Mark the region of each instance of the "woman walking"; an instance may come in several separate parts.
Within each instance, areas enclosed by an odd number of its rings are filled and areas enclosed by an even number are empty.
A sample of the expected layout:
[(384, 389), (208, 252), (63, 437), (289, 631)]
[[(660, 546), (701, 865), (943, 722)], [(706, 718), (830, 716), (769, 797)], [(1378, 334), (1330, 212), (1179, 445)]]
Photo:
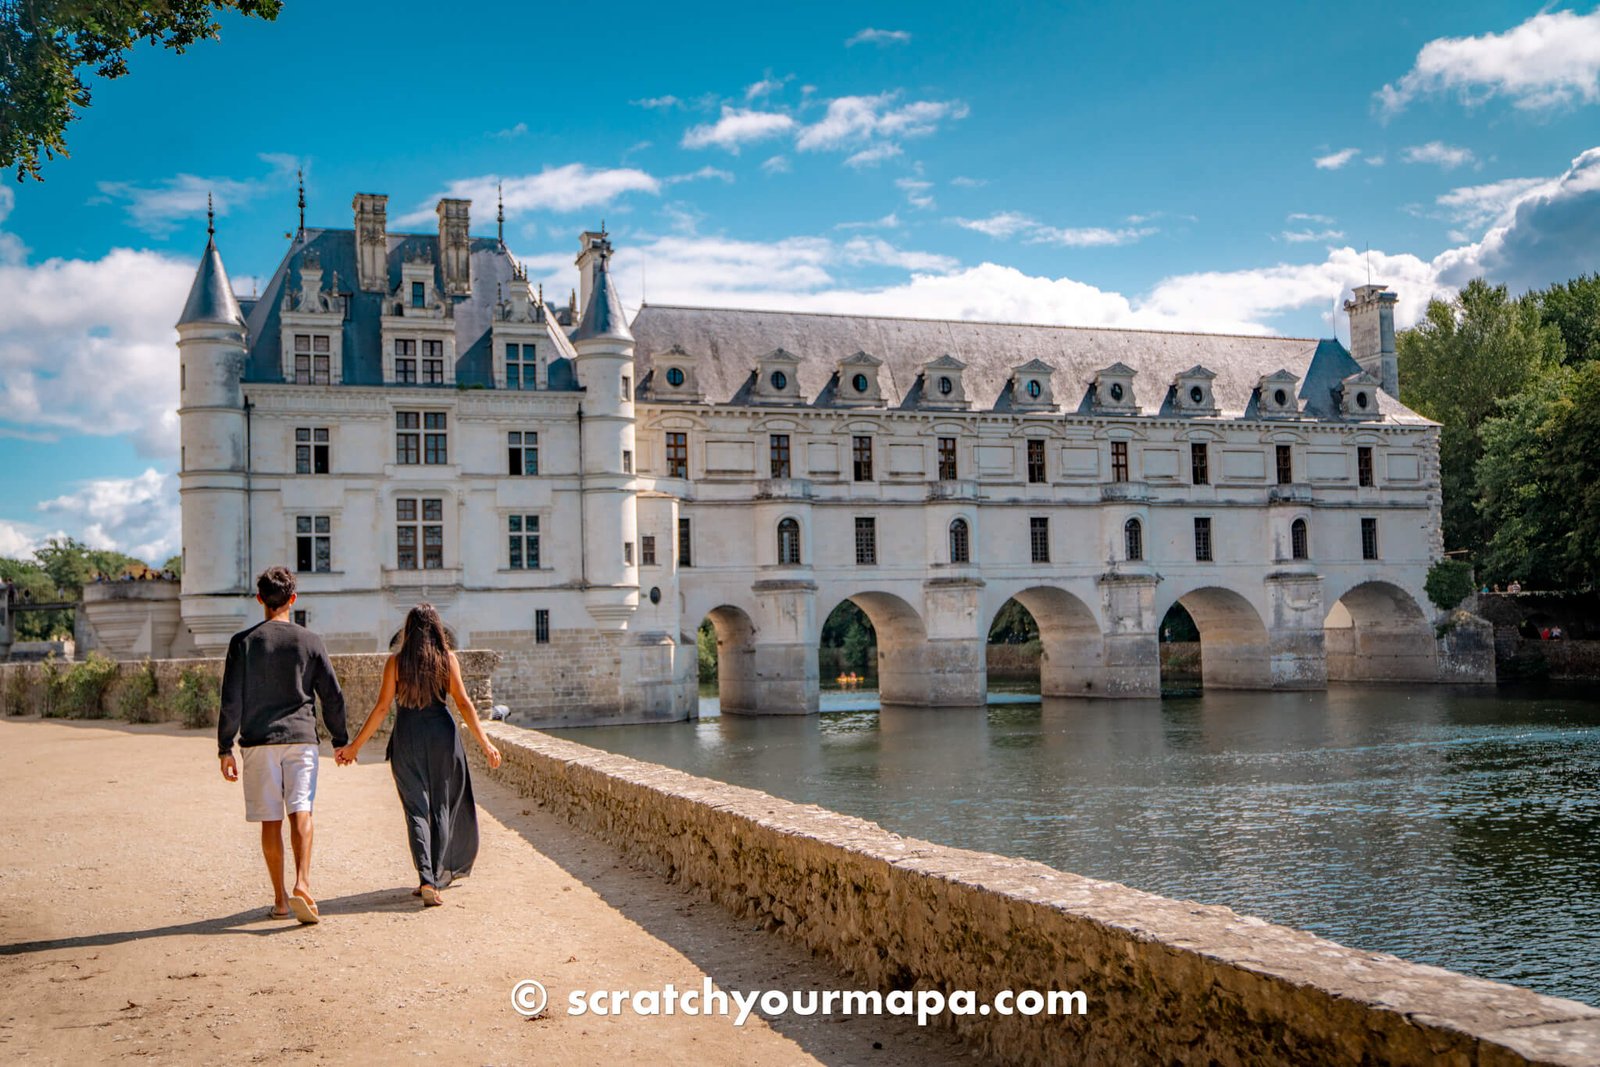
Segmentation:
[(471, 781), (459, 731), (444, 702), (447, 694), (454, 699), (458, 713), (481, 747), (491, 769), (500, 765), (500, 754), (484, 733), (475, 708), (465, 689), (457, 656), (448, 646), (444, 625), (433, 605), (422, 602), (407, 614), (399, 650), (386, 661), (378, 700), (355, 740), (335, 753), (339, 764), (351, 763), (387, 716), (392, 703), (399, 703), (387, 754), (406, 818), (410, 847), (421, 885), (415, 892), (427, 907), (444, 903), (439, 892), (453, 880), (469, 874), (478, 850), (479, 838)]

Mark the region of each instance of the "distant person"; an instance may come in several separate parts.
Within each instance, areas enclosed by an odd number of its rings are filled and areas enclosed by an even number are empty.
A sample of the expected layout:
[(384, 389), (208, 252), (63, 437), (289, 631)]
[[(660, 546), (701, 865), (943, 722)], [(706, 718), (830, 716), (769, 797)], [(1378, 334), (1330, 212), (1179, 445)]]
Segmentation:
[[(290, 611), (297, 598), (295, 577), (286, 567), (273, 566), (258, 576), (256, 600), (263, 605), (265, 620), (231, 638), (225, 665), (218, 728), (218, 748), (223, 778), (231, 783), (241, 777), (232, 749), (237, 735), (242, 751), (246, 820), (261, 823), (261, 845), (274, 891), (273, 918), (286, 918), (292, 913), (303, 924), (319, 923), (320, 913), (309, 883), (313, 833), (312, 813), (319, 759), (313, 700), (320, 700), (323, 718), (336, 749), (347, 742), (345, 701), (320, 636), (290, 621)], [(296, 873), (291, 893), (285, 889), (282, 826), (287, 816)]]
[(387, 717), (395, 700), (399, 706), (386, 753), (405, 814), (410, 850), (420, 883), (413, 895), (420, 896), (425, 907), (442, 905), (441, 890), (470, 873), (479, 847), (476, 807), (459, 729), (445, 706), (446, 695), (454, 699), (457, 711), (483, 751), (491, 769), (500, 766), (501, 755), (484, 733), (475, 707), (466, 691), (458, 660), (448, 643), (443, 622), (432, 604), (421, 603), (409, 611), (403, 628), (399, 650), (386, 661), (377, 702), (355, 740), (335, 753), (340, 765), (349, 765)]
[(1521, 590), (1520, 581), (1513, 580), (1507, 587), (1507, 592), (1511, 594), (1520, 594)]

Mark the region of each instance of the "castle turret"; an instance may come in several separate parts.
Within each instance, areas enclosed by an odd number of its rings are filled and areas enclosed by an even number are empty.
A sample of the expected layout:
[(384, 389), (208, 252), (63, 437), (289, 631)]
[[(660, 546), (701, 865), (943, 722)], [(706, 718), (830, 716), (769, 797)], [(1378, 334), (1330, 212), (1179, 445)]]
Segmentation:
[(1353, 289), (1353, 299), (1343, 304), (1349, 317), (1351, 336), (1351, 354), (1363, 369), (1379, 380), (1381, 388), (1392, 397), (1399, 398), (1398, 374), (1394, 319), (1394, 310), (1398, 295), (1387, 290), (1386, 286), (1369, 284)]
[(576, 352), (576, 375), (584, 390), (582, 432), (586, 574), (590, 614), (602, 628), (624, 628), (638, 602), (637, 516), (632, 460), (635, 453), (633, 401), (634, 341), (608, 269), (610, 246), (601, 234), (596, 242), (586, 233), (580, 261), (592, 278), (581, 317), (571, 336)]
[(219, 654), (248, 615), (251, 575), (248, 542), (247, 420), (241, 383), (246, 355), (245, 323), (208, 224), (208, 241), (179, 322), (180, 392), (182, 531), (183, 563), (182, 586), (184, 620), (202, 654)]

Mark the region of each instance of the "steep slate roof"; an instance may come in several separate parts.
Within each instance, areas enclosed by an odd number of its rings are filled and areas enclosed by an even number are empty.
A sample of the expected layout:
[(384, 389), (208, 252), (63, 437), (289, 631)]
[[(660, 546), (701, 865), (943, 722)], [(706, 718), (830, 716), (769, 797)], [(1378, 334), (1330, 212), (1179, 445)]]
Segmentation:
[(633, 336), (629, 331), (625, 312), (610, 277), (606, 256), (602, 254), (596, 259), (589, 299), (578, 324), (569, 337), (574, 342), (602, 338), (632, 342)]
[[(299, 288), (301, 259), (308, 250), (317, 253), (325, 287), (331, 286), (333, 274), (337, 271), (340, 291), (349, 294), (350, 309), (343, 324), (343, 383), (350, 385), (383, 385), (380, 319), (388, 294), (360, 291), (354, 230), (307, 229), (290, 249), (254, 303), (246, 320), (249, 343), (245, 381), (282, 381), (280, 310), (284, 288)], [(435, 290), (453, 303), (457, 350), (456, 383), (493, 388), (493, 365), (489, 333), (497, 301), (511, 282), (514, 260), (496, 238), (470, 237), (471, 295), (462, 299), (444, 296), (437, 234), (387, 234), (388, 287), (392, 292), (401, 281), (401, 267), (407, 258), (425, 252), (435, 265)], [(550, 389), (576, 388), (570, 359), (574, 352), (559, 326), (546, 330), (560, 355), (548, 362)]]
[[(963, 381), (975, 412), (1006, 406), (1002, 394), (1013, 369), (1036, 358), (1054, 368), (1056, 401), (1064, 411), (1076, 411), (1096, 372), (1120, 361), (1138, 372), (1135, 384), (1143, 415), (1156, 415), (1174, 377), (1199, 363), (1214, 373), (1213, 396), (1224, 417), (1242, 415), (1261, 376), (1283, 367), (1303, 377), (1306, 397), (1330, 379), (1333, 386), (1353, 369), (1332, 375), (1336, 354), (1343, 357), (1337, 366), (1360, 369), (1338, 342), (1296, 338), (1210, 334), (672, 306), (646, 304), (633, 318), (639, 376), (651, 366), (651, 355), (677, 344), (700, 358), (697, 368), (700, 384), (712, 402), (727, 402), (745, 384), (761, 356), (779, 346), (801, 357), (796, 370), (802, 395), (822, 407), (831, 402), (830, 382), (842, 360), (863, 349), (884, 362), (880, 374), (886, 407), (901, 406), (925, 363), (947, 353), (967, 363)], [(1396, 421), (1421, 424), (1426, 421), (1383, 394), (1379, 410)], [(1337, 405), (1313, 399), (1318, 416), (1338, 418)], [(1313, 377), (1313, 356), (1330, 345), (1320, 362), (1331, 369)]]
[(184, 308), (177, 325), (181, 326), (196, 323), (220, 323), (238, 326), (243, 324), (245, 320), (234, 294), (213, 238), (208, 238), (208, 244), (200, 262)]

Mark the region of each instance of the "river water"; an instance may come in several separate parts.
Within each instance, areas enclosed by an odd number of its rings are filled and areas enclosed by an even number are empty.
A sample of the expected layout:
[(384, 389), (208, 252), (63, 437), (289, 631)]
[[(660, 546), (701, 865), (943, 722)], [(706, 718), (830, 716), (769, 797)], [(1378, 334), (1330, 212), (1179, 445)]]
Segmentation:
[(896, 832), (945, 844), (1037, 860), (1055, 867), (1172, 897), (1228, 906), (1362, 949), (1381, 951), (1600, 1005), (1600, 699), (1589, 688), (1548, 686), (1532, 689), (1341, 687), (1314, 693), (1213, 692), (1159, 702), (1000, 697), (985, 710), (877, 709), (874, 694), (824, 693), (822, 715), (806, 717), (709, 717), (683, 724), (596, 728), (566, 733), (572, 740), (872, 820)]

